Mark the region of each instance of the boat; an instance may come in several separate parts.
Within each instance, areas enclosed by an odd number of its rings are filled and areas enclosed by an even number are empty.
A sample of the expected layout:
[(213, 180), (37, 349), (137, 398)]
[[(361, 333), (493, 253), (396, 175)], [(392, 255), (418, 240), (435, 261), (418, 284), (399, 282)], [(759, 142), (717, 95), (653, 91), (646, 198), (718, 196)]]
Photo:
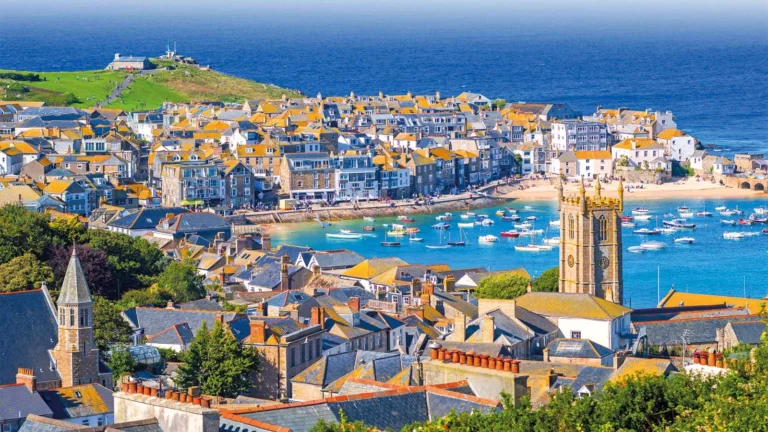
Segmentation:
[(530, 216), (529, 216), (524, 219), (527, 221), (535, 221), (537, 219), (536, 216), (532, 216), (534, 215)]
[(622, 222), (621, 225), (622, 227), (627, 228), (635, 228), (636, 226), (636, 224), (632, 222)]
[(643, 249), (650, 250), (660, 250), (666, 248), (667, 246), (665, 243), (656, 241), (647, 241), (649, 242), (644, 242), (639, 246), (643, 248)]
[(535, 245), (539, 250), (544, 251), (550, 251), (553, 249), (553, 245), (547, 244), (543, 244), (539, 245)]
[(443, 233), (441, 229), (439, 244), (435, 245), (427, 245), (426, 247), (430, 249), (446, 249), (451, 247), (451, 246), (447, 244), (443, 244)]
[(392, 230), (390, 231), (389, 231), (385, 234), (395, 237), (400, 237), (408, 235), (406, 234), (408, 233), (404, 230)]
[(382, 245), (380, 246), (389, 247), (400, 247), (401, 245), (402, 244), (398, 241), (388, 241), (386, 232), (385, 235), (385, 240), (380, 243)]
[(471, 223), (458, 223), (457, 226), (461, 228), (470, 228), (474, 227), (475, 224), (470, 222)]
[(674, 219), (670, 221), (663, 221), (663, 225), (667, 227), (671, 227), (679, 229), (695, 229), (696, 225), (691, 223), (687, 223), (685, 220), (681, 219)]
[(632, 222), (634, 218), (633, 216), (621, 216), (621, 221), (624, 222)]
[(423, 238), (414, 236), (416, 235), (413, 232), (409, 238), (409, 241), (414, 242), (422, 242), (423, 240)]
[(459, 240), (455, 241), (451, 241), (451, 237), (449, 233), (449, 238), (447, 244), (451, 246), (465, 246), (467, 242), (466, 235), (464, 234), (462, 229), (460, 227), (459, 234)]
[(515, 224), (512, 226), (516, 229), (530, 229), (532, 226), (532, 224), (528, 222), (525, 222), (521, 224)]
[(405, 229), (405, 232), (409, 234), (414, 234), (420, 232), (420, 229), (416, 227), (410, 227)]
[(408, 216), (398, 216), (398, 220), (404, 222), (414, 222), (414, 219)]
[(762, 231), (763, 234), (768, 235), (768, 228), (764, 229)]
[(470, 217), (472, 217), (476, 216), (476, 213), (472, 212), (466, 212), (465, 214)]
[(661, 230), (654, 228), (655, 229), (644, 228), (640, 228), (642, 229), (634, 230), (633, 232), (634, 234), (643, 235), (656, 235), (661, 234)]
[(752, 236), (756, 236), (760, 235), (760, 232), (758, 231), (753, 231), (751, 232), (743, 232), (743, 233), (745, 237)]
[(494, 221), (491, 219), (483, 219), (481, 223), (482, 226), (489, 226), (494, 225)]
[(536, 245), (524, 245), (522, 246), (518, 245), (514, 246), (515, 250), (515, 251), (528, 252), (539, 252), (543, 250)]
[(704, 210), (696, 212), (696, 216), (701, 217), (712, 217), (714, 213)]
[(731, 216), (736, 214), (736, 212), (735, 210), (731, 210), (725, 209), (727, 210), (720, 211), (720, 214), (724, 216)]
[(440, 222), (431, 226), (432, 229), (445, 230), (450, 229), (450, 224), (449, 224), (446, 222)]
[(762, 206), (754, 209), (754, 213), (758, 215), (768, 215), (768, 207), (762, 207)]
[(494, 243), (498, 241), (498, 237), (488, 234), (490, 235), (486, 235), (480, 236), (478, 238), (478, 242), (481, 243)]
[(748, 219), (739, 218), (737, 222), (739, 224), (737, 225), (751, 226), (753, 223), (753, 221)]
[(756, 224), (764, 224), (768, 223), (768, 217), (762, 218), (757, 217), (754, 213), (750, 216), (749, 220)]
[(730, 239), (735, 240), (742, 239), (746, 237), (745, 233), (739, 232), (724, 232), (723, 234), (723, 238), (726, 239)]
[(642, 253), (646, 251), (646, 249), (640, 246), (632, 246), (627, 249), (629, 252), (636, 253)]
[(340, 229), (340, 232), (344, 234), (351, 234), (352, 232), (351, 230), (347, 229)]
[(441, 221), (451, 221), (452, 219), (452, 215), (449, 213), (444, 213), (446, 214), (436, 216), (436, 220)]
[(543, 234), (543, 230), (541, 229), (523, 229), (520, 233), (521, 236), (534, 236)]
[(631, 213), (634, 215), (638, 215), (647, 214), (650, 212), (648, 208), (644, 207), (638, 207), (633, 209), (632, 209)]
[(511, 214), (517, 214), (518, 211), (516, 209), (508, 207), (506, 207), (506, 211)]
[(527, 210), (532, 210), (533, 208), (532, 206), (528, 205), (524, 206), (524, 209)]
[(663, 217), (664, 216), (666, 218), (673, 218), (677, 217), (677, 215), (672, 213), (664, 213)]
[(365, 231), (375, 231), (375, 228), (376, 227), (368, 225), (370, 226), (364, 226), (363, 229)]
[(496, 217), (497, 216), (502, 217), (506, 215), (506, 212), (503, 210), (499, 210), (495, 212)]
[(743, 211), (738, 209), (738, 205), (733, 211), (735, 215), (744, 215), (744, 213)]
[(679, 215), (682, 218), (690, 218), (694, 216), (694, 213), (689, 211), (690, 212), (680, 212)]
[(391, 224), (391, 228), (394, 230), (403, 231), (405, 231), (405, 225), (401, 224)]
[(725, 225), (736, 225), (736, 221), (734, 220), (721, 220), (721, 223)]
[(690, 208), (684, 205), (677, 207), (678, 213), (690, 212)]
[(680, 237), (674, 239), (674, 242), (680, 244), (690, 244), (694, 243), (695, 239), (692, 237)]
[(546, 239), (543, 240), (543, 243), (548, 245), (555, 246), (559, 246), (561, 239), (559, 236), (555, 236), (557, 237), (554, 237)]
[(721, 206), (715, 207), (715, 210), (720, 212), (726, 210), (727, 208), (726, 206), (722, 205)]
[(462, 219), (470, 219), (471, 216), (465, 213), (463, 214), (461, 214), (460, 217)]
[(521, 217), (516, 215), (512, 215), (510, 216), (504, 216), (500, 218), (501, 221), (506, 222), (515, 222), (521, 220)]
[(559, 220), (554, 220), (549, 222), (549, 226), (552, 227), (558, 227), (558, 229), (561, 225), (561, 221), (558, 219)]
[(673, 227), (661, 227), (663, 228), (659, 228), (663, 234), (673, 234), (678, 232), (678, 229)]
[(327, 232), (326, 237), (334, 239), (361, 239), (363, 236), (359, 234), (343, 233), (333, 234), (335, 233), (328, 233)]
[(635, 217), (636, 222), (637, 221), (647, 221), (651, 219), (653, 217), (650, 215), (639, 215)]
[(368, 222), (373, 222), (376, 220), (372, 217), (363, 217), (363, 221), (364, 220)]
[(500, 234), (501, 237), (506, 238), (516, 238), (520, 236), (521, 234), (519, 231), (512, 229), (513, 230), (503, 231)]

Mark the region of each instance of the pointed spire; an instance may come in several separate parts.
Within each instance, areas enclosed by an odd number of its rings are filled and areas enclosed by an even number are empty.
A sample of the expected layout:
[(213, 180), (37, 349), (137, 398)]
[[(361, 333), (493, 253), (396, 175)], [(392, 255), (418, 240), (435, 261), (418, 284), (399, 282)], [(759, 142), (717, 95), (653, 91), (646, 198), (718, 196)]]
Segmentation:
[(595, 190), (596, 198), (598, 201), (601, 197), (601, 184), (599, 178), (600, 177), (598, 177), (595, 184)]
[(68, 305), (86, 303), (92, 303), (90, 291), (81, 265), (77, 253), (76, 248), (73, 244), (73, 251), (65, 274), (57, 304), (61, 305), (65, 304)]

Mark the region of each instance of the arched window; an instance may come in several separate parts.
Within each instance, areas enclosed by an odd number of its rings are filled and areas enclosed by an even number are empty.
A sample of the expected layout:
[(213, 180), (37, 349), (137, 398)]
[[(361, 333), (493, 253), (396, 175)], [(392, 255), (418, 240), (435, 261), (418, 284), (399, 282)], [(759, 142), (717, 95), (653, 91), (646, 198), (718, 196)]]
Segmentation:
[(600, 216), (599, 221), (599, 239), (601, 242), (607, 240), (608, 230), (608, 225), (607, 220), (604, 216)]
[(66, 313), (64, 308), (60, 308), (59, 324), (63, 326), (65, 325), (66, 321)]
[(74, 327), (75, 325), (75, 315), (74, 308), (70, 308), (70, 327)]
[(574, 239), (575, 237), (575, 223), (573, 215), (571, 213), (568, 218), (568, 234), (570, 239)]

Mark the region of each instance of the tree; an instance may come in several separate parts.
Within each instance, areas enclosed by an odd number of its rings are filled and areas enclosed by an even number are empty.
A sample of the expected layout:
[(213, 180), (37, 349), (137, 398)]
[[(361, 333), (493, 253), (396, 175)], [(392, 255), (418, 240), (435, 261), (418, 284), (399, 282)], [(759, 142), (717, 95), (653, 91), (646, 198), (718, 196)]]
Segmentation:
[(124, 376), (132, 374), (136, 370), (137, 364), (133, 357), (126, 346), (122, 346), (113, 350), (110, 355), (107, 363), (113, 373), (114, 383)]
[(123, 293), (129, 290), (149, 286), (164, 269), (168, 262), (161, 251), (143, 238), (101, 230), (89, 230), (88, 236), (90, 248), (103, 251), (107, 254), (109, 263), (112, 269), (118, 292)]
[(26, 253), (30, 253), (38, 258), (43, 258), (50, 241), (51, 233), (48, 221), (45, 215), (33, 212), (17, 204), (10, 204), (0, 207), (0, 263), (6, 263)]
[(501, 111), (506, 105), (506, 100), (502, 99), (497, 99), (492, 102), (493, 107), (498, 111)]
[(542, 292), (559, 292), (559, 267), (553, 267), (543, 272), (538, 279), (535, 280), (532, 285), (533, 291)]
[(102, 356), (106, 357), (107, 352), (115, 345), (127, 345), (130, 341), (130, 336), (132, 331), (130, 326), (121, 315), (121, 310), (116, 304), (100, 296), (93, 296), (93, 318), (94, 340)]
[(151, 290), (162, 298), (167, 298), (179, 303), (200, 299), (205, 296), (206, 291), (201, 279), (197, 274), (197, 268), (192, 264), (188, 262), (181, 263), (175, 261), (170, 263), (159, 277), (156, 283)]
[[(111, 300), (116, 300), (118, 297), (117, 288), (113, 280), (112, 270), (106, 252), (99, 250), (95, 250), (86, 245), (77, 245), (77, 255), (92, 294), (105, 297)], [(47, 264), (52, 268), (57, 281), (57, 287), (60, 287), (67, 270), (72, 253), (72, 244), (64, 246), (53, 246), (51, 253), (51, 257)]]
[(204, 394), (233, 397), (251, 388), (251, 373), (257, 370), (259, 363), (257, 352), (253, 348), (240, 346), (230, 331), (224, 331), (223, 325), (215, 320), (213, 328), (210, 332), (205, 321), (192, 341), (188, 349), (183, 356), (183, 362), (178, 371), (177, 384), (182, 388), (186, 388), (199, 385)]
[(118, 308), (123, 311), (132, 308), (142, 306), (156, 306), (158, 307), (166, 305), (167, 301), (148, 289), (135, 289), (127, 292), (121, 296), (120, 300), (116, 303)]
[(83, 223), (79, 221), (78, 216), (73, 216), (68, 218), (59, 218), (52, 220), (49, 224), (52, 234), (53, 242), (61, 246), (70, 245), (74, 243), (84, 243), (87, 238), (87, 229)]
[(27, 253), (12, 259), (6, 263), (0, 265), (0, 292), (22, 291), (35, 289), (40, 287), (42, 281), (53, 284), (54, 280), (54, 274), (48, 265), (39, 261), (33, 254)]
[(527, 292), (529, 279), (523, 276), (516, 274), (503, 273), (483, 278), (475, 291), (474, 295), (479, 298), (502, 299), (513, 299)]

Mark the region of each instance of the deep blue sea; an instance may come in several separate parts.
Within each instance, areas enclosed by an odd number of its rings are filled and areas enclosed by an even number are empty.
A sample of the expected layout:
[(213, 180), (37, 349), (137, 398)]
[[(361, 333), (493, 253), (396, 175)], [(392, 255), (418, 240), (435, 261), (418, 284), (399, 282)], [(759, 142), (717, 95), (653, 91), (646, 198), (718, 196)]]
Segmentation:
[[(726, 226), (720, 220), (733, 220), (739, 216), (721, 216), (714, 208), (722, 205), (743, 210), (748, 216), (755, 207), (768, 205), (768, 199), (750, 200), (686, 200), (685, 204), (693, 210), (710, 210), (714, 217), (694, 217), (689, 220), (697, 225), (695, 230), (663, 235), (645, 236), (632, 233), (635, 229), (654, 227), (665, 219), (664, 214), (677, 213), (677, 207), (683, 203), (677, 200), (628, 202), (625, 213), (629, 214), (631, 208), (642, 206), (648, 207), (654, 217), (649, 222), (637, 222), (636, 228), (622, 228), (623, 248), (624, 303), (635, 308), (652, 307), (657, 304), (657, 293), (662, 297), (673, 284), (676, 290), (758, 298), (768, 295), (768, 235), (758, 234), (768, 225)], [(331, 227), (321, 228), (318, 223), (309, 223), (278, 226), (272, 236), (273, 245), (286, 244), (309, 246), (319, 250), (349, 248), (368, 258), (396, 256), (411, 264), (448, 264), (455, 269), (480, 266), (492, 270), (524, 267), (534, 276), (558, 264), (559, 250), (536, 252), (520, 252), (513, 250), (519, 239), (500, 238), (496, 244), (478, 244), (477, 236), (491, 234), (498, 236), (501, 231), (512, 229), (513, 222), (501, 222), (494, 214), (497, 208), (474, 210), (495, 219), (494, 226), (463, 229), (468, 241), (467, 246), (444, 249), (428, 249), (425, 245), (440, 244), (440, 231), (431, 229), (437, 215), (415, 215), (415, 222), (406, 225), (419, 228), (423, 243), (411, 242), (405, 237), (396, 238), (403, 244), (398, 248), (380, 246), (386, 230), (383, 224), (399, 223), (394, 217), (376, 219), (374, 236), (355, 240), (327, 239), (326, 233), (338, 233), (341, 228), (363, 233), (362, 227), (372, 223), (359, 220), (333, 222)], [(546, 233), (536, 238), (539, 244), (544, 236), (550, 238), (559, 235), (559, 228), (547, 229), (550, 220), (559, 219), (555, 201), (516, 201), (505, 206), (518, 209), (520, 217), (535, 216), (534, 228), (544, 229)], [(626, 248), (639, 245), (644, 241), (660, 241), (668, 244), (664, 250), (630, 253)], [(454, 211), (451, 229), (444, 232), (442, 242), (447, 241), (449, 232), (454, 241), (460, 234), (456, 223), (469, 221), (460, 219), (460, 213)], [(722, 237), (726, 230), (758, 233), (740, 240), (727, 240)], [(692, 244), (674, 243), (674, 237), (692, 236), (696, 241)], [(522, 237), (519, 244), (527, 244), (531, 239)]]

